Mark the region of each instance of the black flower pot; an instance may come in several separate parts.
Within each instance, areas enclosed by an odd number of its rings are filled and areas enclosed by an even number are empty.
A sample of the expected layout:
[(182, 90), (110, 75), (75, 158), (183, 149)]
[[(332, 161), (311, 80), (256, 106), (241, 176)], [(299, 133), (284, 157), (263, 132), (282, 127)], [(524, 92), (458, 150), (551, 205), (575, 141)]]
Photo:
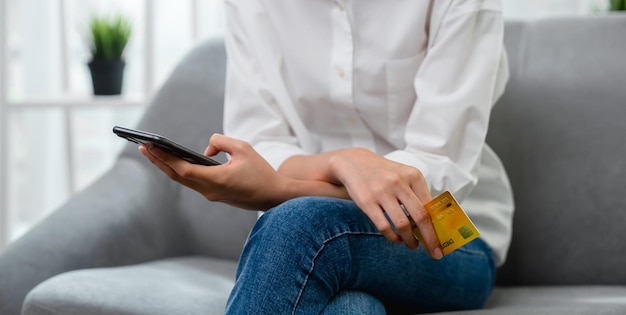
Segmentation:
[(117, 95), (121, 94), (123, 79), (123, 75), (125, 64), (124, 60), (93, 60), (88, 63), (92, 78), (94, 95)]

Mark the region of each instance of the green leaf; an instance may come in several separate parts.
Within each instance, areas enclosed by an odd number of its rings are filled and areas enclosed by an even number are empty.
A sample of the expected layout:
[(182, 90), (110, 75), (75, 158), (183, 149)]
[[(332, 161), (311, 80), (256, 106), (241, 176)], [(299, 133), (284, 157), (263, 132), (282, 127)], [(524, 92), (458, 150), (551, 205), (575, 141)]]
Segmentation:
[(128, 19), (120, 15), (111, 18), (105, 17), (92, 17), (90, 21), (91, 46), (92, 58), (94, 59), (121, 60), (126, 46), (132, 33), (132, 25)]
[(626, 11), (626, 0), (609, 0), (609, 4), (610, 4), (609, 10), (614, 11)]

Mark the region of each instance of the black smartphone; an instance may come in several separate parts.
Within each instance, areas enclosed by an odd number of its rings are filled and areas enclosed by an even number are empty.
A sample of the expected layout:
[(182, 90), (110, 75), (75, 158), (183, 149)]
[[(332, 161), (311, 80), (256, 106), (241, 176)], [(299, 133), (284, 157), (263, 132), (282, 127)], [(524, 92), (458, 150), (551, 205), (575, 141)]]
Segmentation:
[(116, 126), (115, 126), (112, 131), (120, 137), (127, 139), (129, 141), (139, 144), (146, 144), (151, 143), (155, 146), (180, 158), (194, 164), (206, 165), (207, 166), (220, 165), (220, 163), (208, 157), (183, 146), (157, 134)]

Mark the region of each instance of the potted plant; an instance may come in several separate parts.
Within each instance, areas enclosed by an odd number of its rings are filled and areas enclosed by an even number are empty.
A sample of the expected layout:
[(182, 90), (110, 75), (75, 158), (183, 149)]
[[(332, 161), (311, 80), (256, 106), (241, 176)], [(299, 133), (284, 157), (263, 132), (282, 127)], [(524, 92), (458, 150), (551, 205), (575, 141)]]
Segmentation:
[(626, 0), (609, 0), (610, 5), (609, 10), (612, 11), (626, 11)]
[(92, 77), (93, 89), (95, 95), (116, 95), (121, 94), (123, 79), (123, 72), (125, 65), (123, 54), (131, 34), (132, 28), (130, 21), (123, 16), (118, 15), (113, 17), (92, 17), (90, 21), (90, 47), (92, 58), (88, 64)]

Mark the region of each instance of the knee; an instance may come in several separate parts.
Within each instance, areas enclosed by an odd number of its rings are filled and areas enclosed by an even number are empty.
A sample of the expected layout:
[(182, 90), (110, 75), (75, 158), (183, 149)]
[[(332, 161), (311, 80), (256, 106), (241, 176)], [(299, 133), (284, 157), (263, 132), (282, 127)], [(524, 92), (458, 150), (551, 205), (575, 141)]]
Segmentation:
[(251, 235), (264, 235), (263, 239), (282, 238), (289, 238), (293, 239), (304, 238), (309, 239), (313, 237), (317, 239), (331, 236), (336, 233), (339, 225), (350, 220), (354, 213), (361, 213), (352, 201), (323, 197), (302, 197), (287, 201), (269, 210), (260, 217), (253, 230)]
[(337, 208), (336, 199), (317, 197), (306, 197), (290, 200), (269, 210), (261, 216), (251, 231), (241, 256), (239, 273), (243, 269), (263, 268), (266, 272), (279, 273), (288, 271), (285, 266), (299, 266), (306, 257), (315, 257), (324, 246), (328, 240), (334, 237), (329, 230), (331, 220), (324, 216), (325, 213), (335, 212), (333, 208)]

